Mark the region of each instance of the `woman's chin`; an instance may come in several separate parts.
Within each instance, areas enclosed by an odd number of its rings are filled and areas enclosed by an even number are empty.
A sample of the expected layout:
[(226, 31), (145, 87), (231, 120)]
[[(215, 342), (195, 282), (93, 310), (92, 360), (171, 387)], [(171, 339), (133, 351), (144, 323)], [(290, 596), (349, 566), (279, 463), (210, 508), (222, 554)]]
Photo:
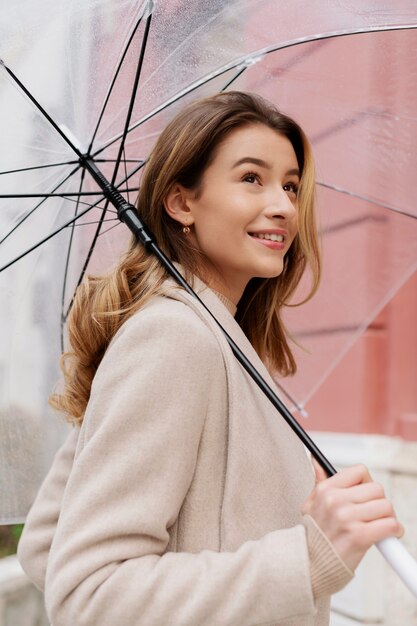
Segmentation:
[(283, 270), (283, 263), (277, 263), (277, 264), (265, 266), (263, 267), (259, 267), (257, 273), (252, 277), (261, 278), (276, 278), (280, 276)]

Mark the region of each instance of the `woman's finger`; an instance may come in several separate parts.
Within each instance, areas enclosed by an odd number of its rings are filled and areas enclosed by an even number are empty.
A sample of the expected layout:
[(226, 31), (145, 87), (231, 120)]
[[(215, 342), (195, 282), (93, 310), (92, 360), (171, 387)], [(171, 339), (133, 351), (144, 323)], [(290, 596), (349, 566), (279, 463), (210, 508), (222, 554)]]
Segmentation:
[(359, 464), (347, 468), (340, 471), (333, 476), (325, 480), (321, 480), (318, 485), (318, 488), (324, 489), (329, 488), (346, 488), (365, 483), (374, 482), (366, 466)]
[(361, 540), (364, 545), (371, 545), (380, 541), (390, 536), (401, 538), (404, 533), (404, 528), (396, 518), (390, 517), (379, 518), (379, 519), (364, 523), (361, 526)]
[(378, 499), (363, 503), (350, 505), (346, 507), (344, 514), (352, 521), (368, 522), (379, 519), (389, 517), (396, 518), (394, 509), (391, 503), (385, 499)]
[(352, 503), (357, 504), (361, 503), (385, 498), (385, 494), (384, 487), (380, 483), (372, 482), (368, 482), (346, 488), (345, 491), (347, 497)]
[(311, 457), (313, 468), (314, 470), (316, 483), (323, 481), (328, 479), (328, 476), (326, 472), (314, 457)]

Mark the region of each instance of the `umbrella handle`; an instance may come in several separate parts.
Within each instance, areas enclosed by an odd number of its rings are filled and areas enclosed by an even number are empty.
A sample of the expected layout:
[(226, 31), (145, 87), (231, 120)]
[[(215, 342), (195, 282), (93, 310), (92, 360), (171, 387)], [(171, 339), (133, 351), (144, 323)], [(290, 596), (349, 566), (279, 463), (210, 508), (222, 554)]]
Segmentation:
[(398, 539), (394, 537), (390, 537), (380, 541), (375, 544), (388, 563), (397, 574), (414, 596), (417, 598), (417, 562)]

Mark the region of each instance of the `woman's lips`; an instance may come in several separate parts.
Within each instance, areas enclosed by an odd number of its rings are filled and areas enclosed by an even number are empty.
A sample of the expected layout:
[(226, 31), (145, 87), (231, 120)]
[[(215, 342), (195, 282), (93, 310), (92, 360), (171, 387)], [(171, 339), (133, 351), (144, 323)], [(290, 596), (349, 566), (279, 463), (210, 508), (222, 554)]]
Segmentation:
[(276, 237), (279, 241), (273, 240), (258, 236), (255, 234), (250, 234), (251, 238), (262, 245), (271, 249), (279, 250), (283, 250), (285, 247), (285, 240), (283, 235), (279, 235)]

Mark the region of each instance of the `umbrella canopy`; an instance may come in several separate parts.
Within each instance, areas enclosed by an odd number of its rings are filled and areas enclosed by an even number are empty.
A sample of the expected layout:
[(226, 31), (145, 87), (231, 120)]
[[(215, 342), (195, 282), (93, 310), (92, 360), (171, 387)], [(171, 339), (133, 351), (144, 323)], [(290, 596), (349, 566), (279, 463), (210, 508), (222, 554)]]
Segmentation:
[[(304, 347), (297, 355), (300, 371), (294, 379), (279, 382), (301, 407), (375, 315), (417, 267), (416, 207), (410, 183), (417, 154), (416, 85), (417, 13), (414, 1), (384, 2), (331, 2), (309, 4), (296, 0), (288, 6), (272, 0), (169, 2), (139, 4), (131, 0), (43, 0), (34, 6), (27, 0), (5, 10), (1, 26), (0, 119), (3, 150), (0, 155), (0, 204), (1, 374), (0, 524), (23, 519), (64, 428), (48, 410), (46, 400), (58, 375), (57, 365), (62, 346), (62, 329), (75, 288), (85, 271), (93, 273), (110, 268), (130, 237), (92, 178), (79, 161), (79, 154), (87, 154), (131, 202), (135, 199), (143, 165), (161, 129), (189, 100), (227, 89), (254, 91), (268, 98), (299, 121), (312, 140), (318, 164), (320, 218), (324, 251), (324, 279), (319, 295), (308, 305), (288, 311), (287, 326)], [(136, 99), (130, 99), (135, 78), (140, 80)], [(55, 120), (55, 128), (38, 108), (36, 102)], [(32, 95), (25, 94), (10, 70)], [(301, 284), (299, 298), (307, 286)]]

